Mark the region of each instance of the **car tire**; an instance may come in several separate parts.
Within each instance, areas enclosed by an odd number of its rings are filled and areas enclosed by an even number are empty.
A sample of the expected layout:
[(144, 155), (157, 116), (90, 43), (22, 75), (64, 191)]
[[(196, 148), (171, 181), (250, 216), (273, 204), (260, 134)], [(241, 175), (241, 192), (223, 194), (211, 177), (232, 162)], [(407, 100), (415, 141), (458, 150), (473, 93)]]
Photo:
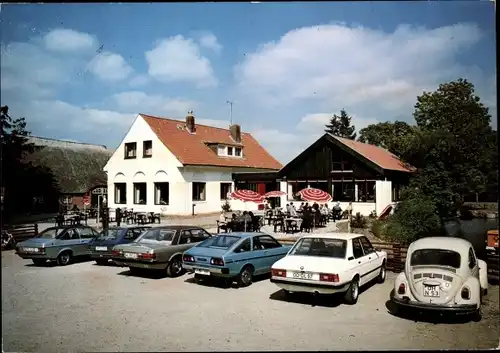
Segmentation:
[(251, 266), (247, 265), (241, 271), (238, 278), (238, 282), (241, 288), (242, 287), (246, 287), (251, 285), (252, 284), (253, 274), (253, 269)]
[(380, 272), (377, 278), (377, 282), (381, 284), (385, 282), (386, 276), (386, 266), (385, 262), (384, 262), (381, 267)]
[(96, 264), (101, 266), (106, 265), (108, 264), (108, 260), (95, 260)]
[(477, 309), (473, 314), (472, 319), (474, 322), (478, 322), (481, 321), (482, 317), (480, 309)]
[(179, 257), (175, 257), (171, 260), (169, 262), (166, 269), (166, 273), (168, 277), (176, 277), (180, 276), (183, 272), (182, 263), (182, 258), (178, 256)]
[(70, 264), (72, 260), (72, 255), (70, 251), (65, 251), (61, 253), (60, 253), (57, 258), (57, 264), (60, 266), (65, 266)]
[(46, 264), (46, 260), (44, 259), (32, 259), (33, 264), (36, 266), (42, 266)]
[(348, 289), (345, 293), (344, 298), (344, 300), (347, 304), (352, 305), (356, 304), (358, 299), (359, 293), (359, 283), (357, 278), (354, 278), (351, 282)]

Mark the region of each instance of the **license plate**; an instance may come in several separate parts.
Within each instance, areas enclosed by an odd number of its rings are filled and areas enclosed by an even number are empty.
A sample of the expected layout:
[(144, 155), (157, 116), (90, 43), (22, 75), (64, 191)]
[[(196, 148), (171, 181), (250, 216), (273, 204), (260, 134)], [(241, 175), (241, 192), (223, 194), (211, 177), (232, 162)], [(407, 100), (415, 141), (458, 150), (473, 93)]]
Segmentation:
[(293, 272), (293, 278), (306, 279), (311, 279), (313, 278), (313, 274), (309, 273), (299, 272)]
[(138, 255), (137, 257), (137, 254), (133, 253), (124, 253), (124, 257), (126, 258), (137, 259)]
[(423, 293), (424, 297), (439, 297), (440, 295), (440, 291), (438, 286), (424, 286), (424, 288)]
[(108, 250), (107, 247), (97, 246), (95, 247), (96, 251), (106, 251)]
[(210, 271), (206, 270), (199, 269), (195, 269), (195, 274), (203, 275), (208, 276), (210, 275)]
[(39, 252), (39, 249), (37, 248), (23, 248), (23, 251), (26, 252)]

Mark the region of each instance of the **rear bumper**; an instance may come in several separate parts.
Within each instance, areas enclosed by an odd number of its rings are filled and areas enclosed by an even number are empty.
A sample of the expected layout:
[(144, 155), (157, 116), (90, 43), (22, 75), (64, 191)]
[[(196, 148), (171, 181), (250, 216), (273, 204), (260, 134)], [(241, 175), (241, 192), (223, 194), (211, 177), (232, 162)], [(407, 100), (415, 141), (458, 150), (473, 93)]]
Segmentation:
[(395, 297), (390, 300), (398, 306), (416, 310), (436, 312), (447, 312), (452, 313), (471, 314), (477, 311), (477, 307), (476, 304), (439, 304), (423, 303), (412, 301), (408, 299), (400, 299)]
[(210, 276), (223, 277), (228, 277), (235, 276), (230, 274), (229, 268), (209, 267), (204, 267), (191, 264), (186, 264), (188, 263), (183, 262), (183, 268), (188, 271), (196, 273), (196, 270), (207, 271), (208, 271)]
[(302, 292), (311, 293), (328, 294), (332, 294), (339, 293), (347, 291), (350, 283), (337, 284), (333, 284), (318, 282), (307, 282), (298, 280), (272, 276), (270, 281), (275, 284), (279, 287), (285, 290), (292, 292)]
[(93, 250), (90, 254), (91, 259), (95, 260), (99, 260), (106, 259), (108, 260), (112, 258), (112, 254), (109, 252), (95, 252)]
[(116, 265), (124, 267), (131, 267), (143, 269), (159, 270), (163, 270), (167, 267), (167, 263), (151, 262), (136, 260), (130, 260), (128, 259), (126, 260), (122, 258), (110, 257), (110, 258)]

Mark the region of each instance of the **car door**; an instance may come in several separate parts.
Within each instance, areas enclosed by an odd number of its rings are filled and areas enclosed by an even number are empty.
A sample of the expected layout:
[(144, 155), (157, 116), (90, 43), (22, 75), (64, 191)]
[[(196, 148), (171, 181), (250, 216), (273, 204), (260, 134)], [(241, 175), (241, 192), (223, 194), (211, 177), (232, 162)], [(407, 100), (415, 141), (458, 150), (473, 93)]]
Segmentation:
[(138, 238), (142, 233), (143, 231), (143, 229), (139, 228), (133, 228), (127, 230), (123, 238), (123, 239), (122, 243), (126, 244), (131, 242)]
[(91, 228), (85, 227), (81, 227), (83, 228), (76, 228), (76, 230), (79, 236), (79, 243), (76, 247), (78, 252), (78, 255), (83, 255), (88, 254), (88, 249), (90, 242), (94, 239), (96, 235)]
[(353, 255), (354, 259), (350, 262), (353, 263), (352, 268), (354, 272), (359, 274), (360, 278), (360, 285), (367, 283), (367, 278), (366, 273), (367, 275), (369, 265), (368, 262), (368, 256), (365, 256), (361, 242), (359, 237), (352, 239), (352, 243)]
[(359, 238), (363, 249), (364, 255), (367, 259), (367, 281), (374, 279), (378, 275), (379, 271), (376, 271), (380, 268), (381, 263), (377, 254), (371, 243), (367, 237), (365, 236)]
[(68, 228), (62, 236), (61, 235), (60, 241), (61, 247), (65, 248), (69, 248), (73, 251), (73, 255), (75, 256), (79, 256), (82, 252), (81, 248), (83, 247), (83, 244), (79, 244), (81, 240), (78, 231), (74, 228)]
[(233, 251), (229, 256), (229, 260), (227, 264), (233, 272), (239, 272), (246, 263), (252, 262), (252, 253), (253, 255), (252, 248), (251, 239), (247, 238), (242, 241)]
[(193, 238), (191, 231), (191, 230), (186, 229), (181, 231), (180, 232), (179, 238), (177, 244), (178, 250), (176, 251), (181, 251), (183, 252), (187, 250), (192, 247), (194, 243)]
[(269, 259), (267, 256), (268, 252), (260, 242), (260, 236), (252, 236), (252, 246), (251, 251), (252, 263), (255, 269), (255, 273), (262, 273), (267, 271)]
[(268, 272), (271, 270), (271, 266), (278, 260), (283, 256), (283, 247), (275, 239), (268, 235), (261, 235), (255, 238), (259, 239), (258, 240), (263, 251), (263, 262)]

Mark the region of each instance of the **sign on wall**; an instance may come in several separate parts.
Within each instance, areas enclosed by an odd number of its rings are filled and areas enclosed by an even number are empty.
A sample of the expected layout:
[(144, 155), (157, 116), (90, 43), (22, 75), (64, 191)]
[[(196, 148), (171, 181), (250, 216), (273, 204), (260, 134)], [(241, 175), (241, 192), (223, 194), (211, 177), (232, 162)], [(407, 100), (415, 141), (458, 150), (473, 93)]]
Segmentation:
[(96, 189), (92, 190), (92, 194), (96, 194), (100, 195), (103, 194), (107, 194), (107, 188), (103, 187), (98, 187), (100, 188), (94, 188)]

